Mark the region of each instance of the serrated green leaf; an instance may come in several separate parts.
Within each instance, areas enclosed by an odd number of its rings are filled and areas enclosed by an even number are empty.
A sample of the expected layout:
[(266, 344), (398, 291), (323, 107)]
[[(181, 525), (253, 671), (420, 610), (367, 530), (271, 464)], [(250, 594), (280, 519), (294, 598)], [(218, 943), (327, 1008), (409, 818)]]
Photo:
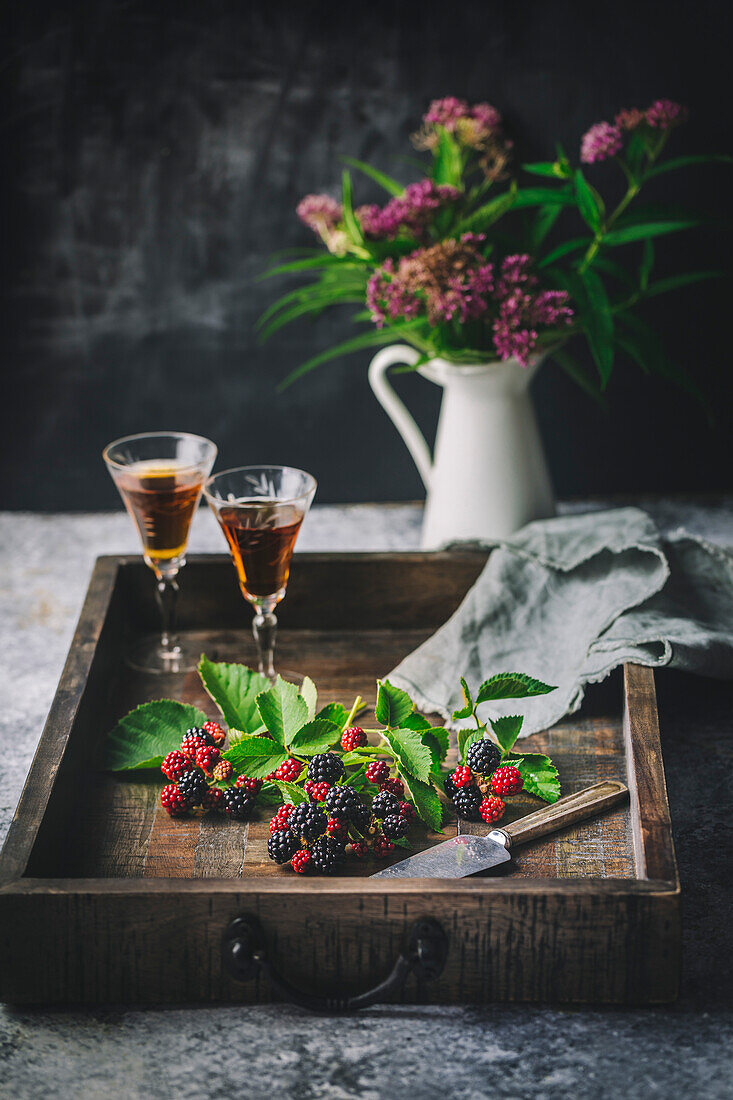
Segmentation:
[(316, 716), (318, 694), (316, 686), (311, 677), (305, 676), (300, 686), (299, 691), (306, 703), (307, 709), (308, 719), (311, 720)]
[(280, 792), (284, 802), (293, 805), (297, 805), (308, 800), (308, 796), (302, 788), (296, 784), (277, 780), (276, 785)]
[(243, 774), (256, 778), (263, 778), (275, 770), (279, 765), (287, 760), (289, 755), (269, 737), (261, 737), (251, 736), (243, 739), (224, 752), (221, 757), (230, 761), (235, 771), (239, 774)]
[(559, 799), (561, 791), (557, 769), (549, 758), (542, 754), (516, 754), (502, 762), (504, 766), (512, 765), (518, 768), (523, 780), (524, 788), (527, 792), (536, 796), (550, 803), (554, 803)]
[(278, 788), (277, 782), (269, 782), (264, 784), (257, 796), (257, 806), (272, 805), (278, 805), (282, 803), (282, 795)]
[(334, 723), (342, 732), (347, 721), (349, 712), (342, 704), (333, 702), (326, 705), (315, 715), (316, 719), (324, 719)]
[(420, 818), (435, 832), (441, 832), (443, 809), (440, 799), (432, 786), (417, 779), (408, 772), (399, 769), (401, 777)]
[(402, 726), (418, 731), (426, 730), (432, 728), (430, 723), (427, 718), (415, 711), (402, 720)]
[(178, 748), (188, 728), (202, 725), (208, 718), (198, 708), (172, 700), (163, 699), (146, 703), (136, 708), (119, 721), (117, 725), (108, 733), (104, 743), (102, 765), (105, 769), (113, 771), (159, 768), (166, 753)]
[(300, 727), (290, 742), (289, 747), (292, 752), (298, 755), (307, 756), (329, 751), (331, 747), (339, 741), (341, 730), (337, 725), (325, 719), (317, 718)]
[(595, 231), (599, 229), (602, 223), (603, 212), (600, 198), (597, 193), (587, 182), (581, 169), (576, 169), (574, 177), (574, 187), (580, 213), (586, 223)]
[(523, 716), (506, 716), (490, 721), (492, 730), (501, 749), (503, 756), (509, 752), (516, 741), (523, 723)]
[(270, 685), (266, 677), (242, 664), (219, 662), (212, 662), (202, 655), (198, 668), (199, 675), (205, 689), (219, 709), (227, 726), (233, 727), (246, 733), (252, 732), (262, 724), (256, 703), (256, 696)]
[(434, 759), (438, 763), (444, 761), (448, 753), (450, 740), (449, 731), (442, 727), (431, 727), (420, 732), (423, 740), (430, 750)]
[(465, 763), (466, 755), (470, 747), (474, 742), (483, 738), (485, 731), (485, 725), (478, 728), (469, 727), (464, 729), (460, 729), (457, 734), (458, 750), (459, 759), (460, 763)]
[(295, 734), (305, 723), (308, 717), (307, 704), (298, 691), (296, 685), (283, 680), (278, 676), (274, 685), (267, 690), (260, 693), (256, 698), (257, 707), (262, 720), (271, 736), (279, 745), (288, 746)]
[(359, 160), (348, 156), (342, 156), (340, 159), (364, 174), (379, 184), (386, 191), (393, 196), (397, 197), (403, 194), (405, 187), (396, 180), (386, 174)]
[(473, 712), (474, 705), (472, 696), (465, 679), (461, 676), (461, 685), (464, 702), (464, 706), (454, 711), (452, 716), (453, 720), (461, 720), (470, 717)]
[(375, 715), (377, 720), (381, 725), (392, 728), (400, 727), (404, 721), (414, 711), (414, 704), (407, 693), (393, 686), (390, 682), (386, 681), (377, 681), (377, 699), (375, 709)]
[[(351, 774), (345, 781), (345, 785), (352, 787), (355, 791), (362, 791), (366, 786), (371, 786), (370, 781), (365, 778), (366, 764), (363, 764), (360, 768)], [(345, 755), (342, 759), (345, 764), (346, 762)]]
[(405, 728), (385, 729), (383, 736), (387, 742), (401, 770), (406, 770), (421, 781), (427, 781), (433, 761), (430, 749), (425, 745), (419, 732)]
[(525, 674), (519, 673), (500, 673), (489, 678), (480, 686), (476, 700), (477, 705), (487, 701), (504, 699), (527, 698), (546, 694), (556, 689), (555, 688)]

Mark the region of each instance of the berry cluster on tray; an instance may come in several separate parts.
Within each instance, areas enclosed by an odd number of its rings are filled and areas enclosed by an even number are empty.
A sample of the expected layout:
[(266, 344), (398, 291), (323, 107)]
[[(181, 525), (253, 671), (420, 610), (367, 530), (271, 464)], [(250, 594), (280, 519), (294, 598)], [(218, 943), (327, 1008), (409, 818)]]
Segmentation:
[(350, 709), (332, 701), (319, 709), (317, 687), (306, 677), (299, 688), (278, 678), (274, 683), (243, 665), (212, 662), (203, 656), (199, 668), (202, 685), (219, 708), (225, 727), (191, 705), (164, 699), (144, 704), (125, 716), (106, 738), (104, 764), (111, 770), (160, 768), (168, 781), (160, 795), (162, 807), (174, 818), (215, 811), (239, 822), (277, 809), (270, 823), (268, 854), (274, 862), (300, 873), (336, 873), (346, 859), (385, 858), (398, 847), (410, 849), (409, 829), (415, 822), (437, 833), (450, 816), (445, 795), (460, 817), (494, 823), (504, 814), (504, 799), (523, 790), (551, 802), (561, 793), (556, 770), (547, 757), (513, 751), (523, 720), (515, 715), (482, 722), (476, 711), (485, 701), (527, 698), (553, 689), (521, 673), (498, 674), (481, 684), (474, 699), (462, 679), (464, 706), (455, 711), (459, 767), (446, 771), (450, 734), (418, 713), (408, 694), (386, 681), (378, 681), (374, 713), (379, 728), (365, 730), (352, 721), (365, 706), (359, 696)]

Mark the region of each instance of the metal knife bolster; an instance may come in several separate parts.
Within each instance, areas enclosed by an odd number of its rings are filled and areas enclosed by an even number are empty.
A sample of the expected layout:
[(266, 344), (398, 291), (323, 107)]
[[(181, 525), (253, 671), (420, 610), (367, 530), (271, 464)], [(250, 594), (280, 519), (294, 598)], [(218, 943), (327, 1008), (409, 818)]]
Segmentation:
[(486, 838), (504, 846), (508, 852), (511, 852), (512, 840), (509, 834), (500, 828), (496, 828), (487, 834)]

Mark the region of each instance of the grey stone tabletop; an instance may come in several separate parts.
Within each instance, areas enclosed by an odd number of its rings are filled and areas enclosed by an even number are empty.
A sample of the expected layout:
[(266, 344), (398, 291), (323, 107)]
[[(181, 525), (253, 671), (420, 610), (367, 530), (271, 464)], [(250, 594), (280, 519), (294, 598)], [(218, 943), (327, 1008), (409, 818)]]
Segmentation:
[[(665, 766), (684, 898), (684, 962), (682, 996), (675, 1006), (652, 1009), (555, 1008), (538, 1006), (444, 1007), (376, 1007), (352, 1018), (306, 1016), (291, 1007), (191, 1007), (142, 1010), (119, 1005), (89, 1010), (0, 1009), (0, 1097), (82, 1096), (87, 1100), (158, 1098), (282, 1097), (381, 1100), (408, 1095), (423, 1100), (598, 1098), (671, 1097), (719, 1100), (733, 1096), (733, 907), (730, 773), (733, 754), (731, 685), (665, 671), (657, 675)], [(0, 514), (0, 643), (5, 671), (1, 706), (0, 839), (4, 838), (58, 681), (95, 556), (139, 550), (127, 515)], [(299, 549), (379, 550), (416, 548), (419, 540), (420, 510), (416, 505), (315, 506), (300, 538)], [(666, 529), (681, 526), (733, 547), (733, 501), (638, 501)], [(212, 516), (202, 510), (193, 528), (191, 551), (222, 551), (223, 543)], [(565, 508), (599, 507), (579, 502)]]

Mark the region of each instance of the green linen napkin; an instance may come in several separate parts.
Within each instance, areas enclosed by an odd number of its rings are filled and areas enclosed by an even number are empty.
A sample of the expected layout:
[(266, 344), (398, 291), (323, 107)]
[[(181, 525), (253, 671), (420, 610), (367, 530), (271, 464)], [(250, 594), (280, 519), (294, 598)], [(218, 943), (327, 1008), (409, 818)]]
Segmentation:
[(537, 521), (495, 546), (482, 573), (450, 620), (386, 677), (411, 694), (420, 709), (439, 713), (453, 729), (467, 724), (450, 720), (453, 710), (461, 707), (460, 676), (464, 676), (472, 690), (494, 673), (518, 671), (558, 686), (556, 691), (533, 699), (490, 704), (492, 717), (521, 711), (525, 716), (522, 737), (549, 727), (580, 707), (586, 684), (603, 680), (616, 666), (629, 661), (655, 667), (668, 666), (720, 678), (733, 678), (733, 557), (727, 550), (683, 531), (663, 537), (647, 513), (633, 507)]

